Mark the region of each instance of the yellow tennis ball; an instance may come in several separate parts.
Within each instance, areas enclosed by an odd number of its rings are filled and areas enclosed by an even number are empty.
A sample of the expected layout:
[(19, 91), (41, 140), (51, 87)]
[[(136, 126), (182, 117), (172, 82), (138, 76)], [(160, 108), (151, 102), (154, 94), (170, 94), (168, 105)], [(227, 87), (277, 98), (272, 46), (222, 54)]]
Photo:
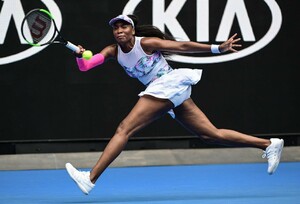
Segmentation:
[(88, 59), (92, 58), (93, 54), (90, 50), (87, 50), (82, 53), (82, 57), (87, 60), (90, 60)]

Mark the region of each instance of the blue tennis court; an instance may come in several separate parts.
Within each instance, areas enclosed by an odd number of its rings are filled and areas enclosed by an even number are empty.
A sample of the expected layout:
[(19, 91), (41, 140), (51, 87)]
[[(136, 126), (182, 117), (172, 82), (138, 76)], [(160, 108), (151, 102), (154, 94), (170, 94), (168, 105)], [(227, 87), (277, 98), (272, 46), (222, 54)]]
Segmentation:
[(275, 174), (271, 176), (266, 173), (266, 163), (222, 164), (196, 165), (160, 166), (108, 168), (89, 195), (84, 195), (69, 177), (65, 169), (53, 170), (30, 170), (8, 171), (0, 171), (0, 203), (6, 204), (23, 203), (21, 204), (50, 203), (118, 203), (126, 204), (133, 203), (148, 203), (163, 204), (170, 203), (175, 204), (179, 203), (190, 204), (202, 203), (209, 204), (219, 203), (226, 204), (244, 204), (242, 203), (265, 204), (295, 204), (300, 203), (300, 162), (282, 162), (278, 168)]

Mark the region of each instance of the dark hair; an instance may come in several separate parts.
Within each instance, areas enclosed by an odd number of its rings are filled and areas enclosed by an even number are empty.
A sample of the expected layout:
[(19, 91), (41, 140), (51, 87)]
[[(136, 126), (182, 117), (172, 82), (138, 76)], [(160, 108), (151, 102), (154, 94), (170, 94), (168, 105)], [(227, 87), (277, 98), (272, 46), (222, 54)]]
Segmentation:
[[(175, 42), (175, 38), (174, 37), (163, 32), (158, 28), (152, 25), (140, 25), (138, 24), (139, 20), (138, 16), (137, 16), (133, 14), (129, 14), (131, 15), (126, 15), (133, 20), (135, 29), (135, 36), (144, 37), (157, 37), (161, 39), (170, 40), (174, 40)], [(161, 53), (165, 56), (167, 56), (171, 54), (171, 53), (163, 51)]]

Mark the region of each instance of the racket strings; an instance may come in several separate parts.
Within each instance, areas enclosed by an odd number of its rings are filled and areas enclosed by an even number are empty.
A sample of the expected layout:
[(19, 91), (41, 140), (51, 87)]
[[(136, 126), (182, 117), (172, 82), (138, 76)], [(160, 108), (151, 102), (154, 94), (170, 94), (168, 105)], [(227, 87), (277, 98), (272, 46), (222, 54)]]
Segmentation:
[(28, 42), (34, 44), (39, 44), (37, 43), (52, 41), (50, 40), (54, 37), (54, 33), (53, 35), (47, 35), (51, 29), (52, 25), (52, 19), (47, 15), (42, 12), (38, 11), (35, 11), (26, 16), (25, 20), (27, 23), (29, 30), (27, 33), (27, 35), (25, 37)]

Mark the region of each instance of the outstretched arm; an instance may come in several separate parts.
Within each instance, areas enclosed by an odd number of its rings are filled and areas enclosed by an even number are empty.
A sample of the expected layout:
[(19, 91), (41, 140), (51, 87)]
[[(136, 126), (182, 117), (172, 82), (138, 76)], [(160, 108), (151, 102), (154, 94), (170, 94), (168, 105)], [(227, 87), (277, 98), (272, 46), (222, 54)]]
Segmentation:
[(85, 50), (80, 44), (79, 46), (80, 50), (77, 54), (76, 52), (76, 59), (79, 70), (83, 71), (87, 71), (104, 63), (106, 59), (111, 58), (109, 57), (114, 57), (115, 53), (114, 45), (108, 46), (101, 51), (101, 52), (94, 55), (93, 55), (91, 59), (87, 60), (80, 57)]
[(236, 43), (241, 40), (239, 39), (241, 38), (236, 38), (237, 34), (235, 34), (232, 36), (226, 41), (219, 45), (213, 45), (195, 42), (189, 41), (178, 41), (164, 40), (157, 38), (143, 38), (142, 40), (142, 44), (143, 48), (148, 54), (151, 53), (156, 50), (172, 52), (177, 53), (208, 53), (206, 52), (223, 53), (229, 51), (236, 52), (236, 47), (241, 47), (241, 45)]
[(219, 46), (219, 51), (222, 53), (229, 51), (233, 52), (237, 52), (237, 50), (233, 47), (239, 47), (243, 46), (239, 44), (235, 44), (239, 41), (240, 41), (240, 38), (236, 38), (237, 34), (233, 34), (235, 35), (231, 36), (228, 40), (224, 42), (220, 45)]

